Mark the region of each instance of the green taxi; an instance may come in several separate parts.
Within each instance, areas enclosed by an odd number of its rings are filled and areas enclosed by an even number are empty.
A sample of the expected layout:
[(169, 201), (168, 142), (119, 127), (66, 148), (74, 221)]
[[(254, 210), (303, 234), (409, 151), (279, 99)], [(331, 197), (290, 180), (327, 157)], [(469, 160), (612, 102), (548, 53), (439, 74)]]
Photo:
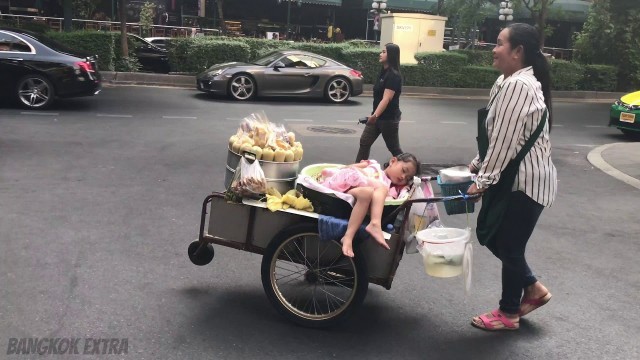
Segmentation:
[(636, 91), (622, 97), (611, 106), (610, 115), (609, 126), (614, 126), (621, 130), (625, 134), (634, 137), (640, 136), (640, 91)]

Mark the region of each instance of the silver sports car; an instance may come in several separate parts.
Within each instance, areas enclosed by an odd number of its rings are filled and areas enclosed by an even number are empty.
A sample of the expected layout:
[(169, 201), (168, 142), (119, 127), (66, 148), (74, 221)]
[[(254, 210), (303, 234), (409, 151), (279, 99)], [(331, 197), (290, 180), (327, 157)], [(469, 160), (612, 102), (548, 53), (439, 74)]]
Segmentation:
[(288, 50), (274, 52), (251, 63), (243, 63), (235, 62), (215, 65), (197, 76), (197, 88), (201, 91), (215, 94), (228, 95), (237, 100), (247, 100), (257, 96), (284, 96), (323, 97), (334, 103), (343, 103), (351, 96), (360, 95), (363, 91), (363, 82), (361, 72), (350, 68), (331, 59), (305, 51)]

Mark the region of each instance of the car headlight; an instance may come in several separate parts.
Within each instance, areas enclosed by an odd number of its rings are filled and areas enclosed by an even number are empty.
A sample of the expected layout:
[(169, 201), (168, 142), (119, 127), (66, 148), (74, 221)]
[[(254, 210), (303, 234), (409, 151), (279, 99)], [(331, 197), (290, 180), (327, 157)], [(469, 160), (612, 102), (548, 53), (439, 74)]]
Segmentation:
[(616, 100), (614, 104), (618, 106), (621, 106), (622, 104), (623, 103), (619, 100)]

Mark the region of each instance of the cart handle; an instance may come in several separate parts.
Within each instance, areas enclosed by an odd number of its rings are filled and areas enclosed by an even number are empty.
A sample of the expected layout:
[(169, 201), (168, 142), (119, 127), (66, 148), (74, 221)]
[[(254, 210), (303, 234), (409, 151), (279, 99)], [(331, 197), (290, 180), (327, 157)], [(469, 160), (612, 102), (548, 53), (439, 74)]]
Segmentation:
[(383, 223), (388, 223), (394, 219), (400, 211), (405, 211), (409, 209), (413, 204), (418, 203), (432, 203), (448, 201), (468, 201), (480, 198), (483, 194), (476, 194), (472, 195), (464, 194), (460, 191), (460, 195), (456, 195), (443, 197), (436, 197), (416, 199), (409, 199), (404, 202), (384, 219)]

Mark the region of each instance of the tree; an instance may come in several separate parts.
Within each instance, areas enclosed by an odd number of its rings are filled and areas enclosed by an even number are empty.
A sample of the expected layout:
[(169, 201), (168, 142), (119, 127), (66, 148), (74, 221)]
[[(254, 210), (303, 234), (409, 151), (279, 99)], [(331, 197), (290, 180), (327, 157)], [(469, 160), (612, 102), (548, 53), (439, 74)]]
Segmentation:
[(226, 26), (225, 26), (223, 10), (224, 0), (217, 0), (217, 5), (219, 20), (220, 28), (223, 34), (226, 32)]
[(618, 88), (623, 91), (640, 88), (640, 40), (637, 35), (640, 31), (640, 4), (635, 0), (594, 0), (586, 22), (581, 33), (577, 34), (575, 38), (575, 59), (580, 62), (588, 64), (607, 64), (616, 66), (618, 70)]
[(458, 33), (468, 34), (489, 15), (490, 9), (485, 6), (493, 1), (488, 0), (446, 0), (443, 11), (452, 23), (454, 30)]
[(76, 18), (87, 19), (91, 19), (96, 9), (100, 4), (101, 0), (73, 0), (73, 13)]
[(140, 24), (144, 34), (148, 36), (153, 25), (153, 21), (155, 12), (156, 4), (149, 2), (145, 2), (142, 7), (140, 13)]
[(522, 4), (530, 13), (532, 18), (536, 25), (540, 39), (541, 44), (541, 48), (543, 48), (545, 43), (546, 31), (545, 33), (547, 19), (551, 5), (553, 5), (556, 0), (520, 0)]
[(119, 0), (119, 15), (120, 19), (121, 41), (121, 49), (123, 60), (127, 63), (129, 53), (128, 48), (127, 28), (126, 21), (127, 14), (126, 7), (126, 0)]

